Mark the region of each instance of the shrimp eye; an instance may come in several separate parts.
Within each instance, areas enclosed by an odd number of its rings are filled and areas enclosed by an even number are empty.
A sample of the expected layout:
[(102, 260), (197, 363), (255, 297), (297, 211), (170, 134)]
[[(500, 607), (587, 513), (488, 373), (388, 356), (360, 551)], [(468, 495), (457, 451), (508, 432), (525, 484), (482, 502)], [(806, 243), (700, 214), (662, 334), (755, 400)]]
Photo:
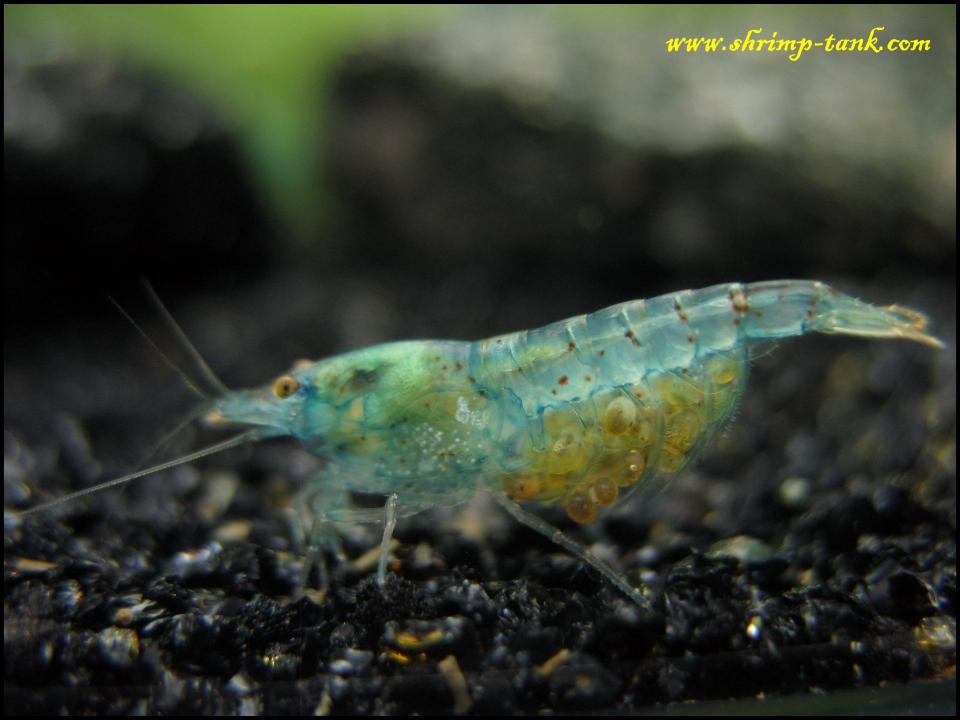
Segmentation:
[(299, 389), (300, 385), (296, 379), (289, 375), (285, 375), (280, 377), (274, 382), (272, 390), (274, 395), (279, 399), (285, 399), (291, 396)]

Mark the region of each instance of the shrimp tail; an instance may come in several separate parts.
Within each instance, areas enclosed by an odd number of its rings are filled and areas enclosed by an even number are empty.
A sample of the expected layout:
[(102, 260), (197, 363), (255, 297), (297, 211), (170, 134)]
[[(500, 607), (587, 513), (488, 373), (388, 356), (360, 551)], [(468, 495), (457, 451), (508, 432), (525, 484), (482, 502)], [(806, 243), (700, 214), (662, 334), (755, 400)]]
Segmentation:
[(740, 315), (747, 338), (766, 339), (805, 334), (813, 332), (879, 338), (906, 339), (939, 348), (946, 347), (941, 340), (927, 332), (928, 319), (925, 315), (915, 310), (895, 305), (884, 307), (875, 306), (844, 294), (821, 282), (790, 280), (756, 283), (744, 286), (740, 296), (732, 296), (734, 308)]
[(843, 302), (826, 312), (815, 316), (813, 321), (807, 324), (807, 329), (827, 334), (841, 334), (868, 337), (902, 339), (911, 340), (942, 349), (946, 346), (940, 339), (926, 332), (928, 320), (924, 314), (914, 310), (896, 305), (879, 307), (842, 295)]

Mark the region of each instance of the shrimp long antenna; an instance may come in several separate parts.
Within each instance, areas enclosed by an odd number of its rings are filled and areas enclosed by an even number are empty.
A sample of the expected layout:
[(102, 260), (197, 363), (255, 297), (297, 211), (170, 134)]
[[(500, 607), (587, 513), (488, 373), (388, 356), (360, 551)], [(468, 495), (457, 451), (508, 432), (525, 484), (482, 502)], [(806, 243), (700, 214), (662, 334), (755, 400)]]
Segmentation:
[(222, 382), (187, 336), (160, 298), (147, 279), (143, 278), (142, 281), (145, 289), (154, 305), (177, 336), (204, 376), (218, 391), (221, 396), (230, 392), (229, 388)]
[(198, 387), (183, 370), (170, 359), (122, 306), (112, 296), (108, 295), (107, 298), (126, 319), (167, 365), (171, 369), (181, 378), (187, 387), (201, 398), (210, 401), (210, 396)]
[(259, 439), (259, 430), (253, 429), (221, 442), (167, 462), (125, 475), (115, 479), (81, 490), (66, 495), (46, 503), (18, 512), (19, 517), (35, 514), (59, 505), (70, 502), (84, 496), (99, 492), (128, 482), (138, 478), (191, 462), (210, 455)]

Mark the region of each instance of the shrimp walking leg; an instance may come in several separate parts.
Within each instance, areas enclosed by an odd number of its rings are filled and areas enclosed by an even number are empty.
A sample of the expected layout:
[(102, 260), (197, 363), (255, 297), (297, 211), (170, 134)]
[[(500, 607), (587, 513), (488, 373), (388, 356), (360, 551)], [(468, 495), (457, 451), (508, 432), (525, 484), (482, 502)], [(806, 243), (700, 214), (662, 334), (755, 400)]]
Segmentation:
[(377, 581), (381, 588), (385, 585), (386, 579), (386, 567), (388, 558), (390, 542), (397, 522), (397, 510), (398, 496), (395, 492), (388, 496), (385, 504), (384, 513), (384, 529), (381, 541), (379, 558), (378, 560)]
[(328, 588), (328, 573), (324, 549), (330, 549), (338, 559), (343, 555), (338, 535), (333, 530), (328, 522), (309, 513), (294, 511), (291, 515), (291, 533), (297, 545), (297, 551), (304, 558), (303, 569), (297, 594), (301, 594), (306, 589), (312, 587), (311, 580), (312, 573), (316, 568), (317, 580), (316, 588), (322, 591)]
[(585, 547), (538, 516), (523, 509), (520, 505), (495, 490), (490, 493), (500, 505), (515, 519), (542, 534), (552, 541), (575, 555), (595, 569), (606, 579), (638, 605), (645, 608), (649, 606), (648, 601), (640, 591), (629, 584), (621, 573), (617, 572), (607, 563), (594, 555)]
[(398, 493), (392, 493), (387, 496), (383, 509), (355, 507), (350, 500), (349, 494), (342, 490), (330, 491), (328, 477), (320, 476), (311, 485), (325, 490), (311, 490), (306, 497), (302, 497), (299, 506), (302, 511), (293, 515), (293, 535), (303, 541), (306, 557), (301, 584), (303, 588), (309, 587), (310, 574), (315, 567), (318, 571), (321, 591), (327, 587), (327, 577), (324, 549), (330, 549), (339, 560), (344, 557), (340, 540), (335, 527), (336, 523), (354, 524), (383, 522), (384, 527), (378, 560), (377, 581), (381, 587), (385, 586), (387, 565), (392, 537), (399, 517), (398, 508)]
[(318, 575), (318, 589), (325, 590), (328, 584), (328, 575), (324, 550), (330, 550), (339, 562), (344, 556), (340, 539), (332, 523), (344, 514), (348, 515), (344, 520), (352, 520), (357, 511), (352, 505), (349, 494), (338, 485), (331, 485), (329, 476), (322, 473), (306, 484), (308, 489), (300, 493), (292, 519), (292, 534), (305, 558), (300, 591), (310, 587), (310, 577), (315, 567)]

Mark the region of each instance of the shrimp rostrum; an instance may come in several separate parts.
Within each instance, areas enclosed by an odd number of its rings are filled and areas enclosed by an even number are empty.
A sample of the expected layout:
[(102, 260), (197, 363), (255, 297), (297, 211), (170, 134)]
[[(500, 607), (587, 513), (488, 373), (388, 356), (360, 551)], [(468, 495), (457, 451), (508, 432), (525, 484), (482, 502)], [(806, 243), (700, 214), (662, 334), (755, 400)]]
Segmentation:
[[(264, 388), (225, 392), (203, 410), (207, 422), (249, 426), (244, 434), (207, 449), (105, 484), (111, 485), (246, 442), (292, 435), (326, 464), (304, 487), (296, 515), (299, 535), (315, 557), (322, 546), (337, 548), (333, 524), (376, 521), (384, 524), (377, 578), (384, 583), (390, 538), (398, 518), (430, 508), (463, 503), (480, 488), (486, 490), (512, 516), (577, 555), (633, 600), (643, 603), (643, 594), (620, 573), (520, 503), (558, 504), (575, 523), (587, 524), (631, 492), (682, 472), (729, 420), (745, 387), (751, 349), (761, 343), (812, 332), (912, 340), (941, 348), (942, 343), (926, 332), (924, 315), (899, 306), (879, 307), (851, 298), (818, 281), (783, 280), (748, 284), (727, 284), (628, 302), (539, 328), (472, 342), (434, 340), (385, 343), (314, 362), (302, 362)], [(355, 507), (351, 492), (385, 496), (384, 509)]]

